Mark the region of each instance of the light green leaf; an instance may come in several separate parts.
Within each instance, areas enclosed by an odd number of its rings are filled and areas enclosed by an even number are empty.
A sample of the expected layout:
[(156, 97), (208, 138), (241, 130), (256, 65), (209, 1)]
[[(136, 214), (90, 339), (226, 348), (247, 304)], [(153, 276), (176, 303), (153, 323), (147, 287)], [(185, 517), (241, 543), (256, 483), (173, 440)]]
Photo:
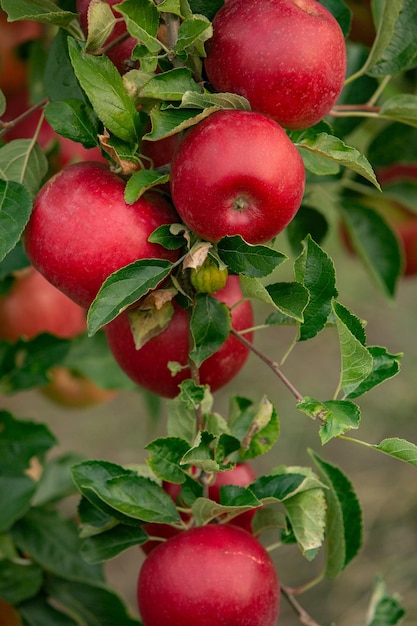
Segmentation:
[(39, 145), (31, 139), (20, 139), (12, 141), (0, 148), (0, 178), (6, 181), (13, 181), (25, 186), (33, 198), (38, 191), (43, 179), (47, 172), (48, 168), (48, 163), (45, 155)]
[(379, 577), (375, 584), (370, 603), (369, 609), (367, 615), (367, 621), (365, 626), (395, 626), (399, 624), (406, 613), (399, 600), (396, 596), (389, 593), (383, 580)]
[(402, 357), (402, 354), (391, 355), (384, 347), (376, 346), (368, 346), (368, 350), (372, 357), (373, 361), (372, 370), (368, 377), (363, 380), (353, 391), (346, 395), (347, 398), (355, 398), (367, 392), (371, 389), (388, 379), (394, 376), (399, 372), (400, 366), (399, 362)]
[(400, 438), (388, 438), (373, 446), (375, 449), (415, 467), (417, 467), (417, 445)]
[(149, 170), (143, 169), (135, 172), (128, 180), (125, 189), (124, 197), (127, 204), (132, 204), (137, 200), (148, 190), (157, 185), (163, 184), (169, 181), (169, 174), (162, 174), (155, 170)]
[(380, 115), (417, 128), (417, 96), (410, 94), (400, 94), (402, 95), (397, 95), (390, 98), (383, 103), (380, 110)]
[(97, 50), (104, 44), (111, 33), (114, 27), (116, 19), (109, 4), (104, 2), (91, 2), (88, 11), (88, 32), (85, 50), (89, 52)]
[(201, 44), (211, 37), (213, 33), (212, 27), (210, 21), (204, 16), (195, 14), (182, 21), (179, 28), (177, 41), (174, 47), (174, 51), (177, 55), (189, 50), (194, 46), (196, 46), (200, 56), (205, 56), (204, 48)]
[(93, 335), (103, 326), (109, 322), (130, 305), (138, 300), (151, 290), (156, 288), (169, 274), (173, 266), (172, 262), (162, 259), (145, 259), (136, 261), (113, 273), (105, 280), (89, 310), (87, 318), (89, 335)]
[(21, 20), (30, 20), (59, 25), (63, 26), (67, 25), (77, 18), (77, 13), (62, 10), (51, 0), (1, 0), (2, 7), (8, 14), (10, 21)]
[(308, 450), (318, 469), (319, 475), (328, 488), (324, 493), (327, 505), (326, 524), (326, 536), (327, 548), (325, 574), (328, 578), (336, 578), (353, 559), (357, 555), (362, 543), (362, 512), (359, 502), (352, 485), (347, 477), (338, 467), (323, 460), (314, 451)]
[(225, 109), (251, 110), (248, 100), (242, 96), (232, 93), (198, 93), (194, 90), (184, 92), (181, 103), (181, 108), (194, 108), (203, 109), (216, 107), (216, 110)]
[(32, 198), (24, 186), (16, 182), (0, 180), (0, 261), (2, 261), (10, 251), (14, 249), (19, 240), (30, 217), (32, 209)]
[(350, 401), (340, 400), (320, 401), (306, 395), (303, 400), (297, 403), (297, 408), (313, 419), (318, 419), (322, 424), (320, 431), (320, 437), (323, 445), (333, 438), (345, 433), (350, 430), (358, 428), (360, 423), (360, 411), (359, 407)]
[(380, 187), (372, 167), (366, 157), (355, 148), (348, 146), (339, 138), (323, 132), (319, 132), (318, 134), (308, 133), (297, 141), (296, 144), (300, 151), (306, 150), (311, 152), (318, 156), (326, 158), (340, 165), (348, 168), (359, 174), (371, 182), (380, 190)]
[(129, 33), (135, 38), (139, 40), (151, 53), (155, 54), (161, 49), (161, 43), (157, 38), (157, 34), (159, 23), (159, 15), (158, 10), (155, 5), (151, 0), (126, 0), (117, 6), (117, 10), (124, 16)]
[(197, 293), (195, 299), (195, 305), (192, 312), (190, 323), (190, 329), (193, 341), (193, 346), (190, 352), (190, 357), (199, 368), (202, 362), (213, 354), (221, 347), (228, 337), (231, 329), (231, 316), (230, 311), (227, 306), (216, 298), (207, 294), (201, 293)]
[(156, 75), (143, 85), (138, 94), (140, 98), (149, 98), (162, 100), (179, 101), (183, 99), (185, 93), (192, 93), (194, 92), (201, 93), (201, 89), (192, 76), (191, 71), (187, 68), (179, 67)]

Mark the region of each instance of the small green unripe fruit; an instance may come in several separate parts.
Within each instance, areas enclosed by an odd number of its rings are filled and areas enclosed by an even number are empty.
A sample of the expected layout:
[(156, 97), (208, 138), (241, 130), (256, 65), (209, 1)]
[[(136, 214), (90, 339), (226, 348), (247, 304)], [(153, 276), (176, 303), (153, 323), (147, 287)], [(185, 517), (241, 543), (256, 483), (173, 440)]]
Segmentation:
[(228, 275), (227, 268), (221, 269), (218, 267), (214, 260), (208, 257), (203, 264), (197, 269), (192, 269), (190, 276), (191, 283), (196, 291), (211, 294), (215, 293), (224, 287), (226, 283)]

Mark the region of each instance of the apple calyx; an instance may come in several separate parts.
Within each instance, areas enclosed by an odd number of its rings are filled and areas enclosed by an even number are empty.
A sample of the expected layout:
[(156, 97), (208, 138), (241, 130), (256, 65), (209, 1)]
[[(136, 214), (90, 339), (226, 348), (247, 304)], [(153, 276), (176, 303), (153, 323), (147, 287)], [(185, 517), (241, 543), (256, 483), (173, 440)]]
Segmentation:
[(237, 211), (242, 212), (246, 211), (250, 206), (250, 202), (245, 198), (243, 196), (239, 196), (239, 197), (235, 199), (232, 205), (232, 209)]

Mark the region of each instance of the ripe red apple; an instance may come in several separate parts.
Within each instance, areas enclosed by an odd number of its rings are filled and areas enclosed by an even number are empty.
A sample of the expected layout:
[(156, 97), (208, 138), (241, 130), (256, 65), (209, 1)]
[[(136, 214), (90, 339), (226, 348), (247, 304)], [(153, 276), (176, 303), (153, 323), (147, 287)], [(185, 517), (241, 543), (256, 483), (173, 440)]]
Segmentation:
[(10, 291), (0, 298), (0, 338), (10, 341), (15, 341), (22, 337), (30, 339), (43, 332), (47, 332), (62, 338), (71, 338), (87, 330), (85, 310), (76, 304), (60, 291), (52, 285), (38, 272), (33, 268), (28, 268), (17, 275)]
[[(136, 350), (130, 324), (128, 311), (124, 312), (105, 327), (108, 344), (112, 353), (122, 370), (137, 384), (154, 393), (166, 397), (174, 397), (179, 393), (178, 385), (184, 380), (191, 377), (191, 372), (187, 366), (190, 346), (189, 341), (189, 317), (185, 310), (174, 303), (174, 315), (163, 332), (149, 340), (141, 349)], [(220, 349), (202, 363), (199, 371), (201, 384), (209, 384), (213, 392), (224, 386), (236, 376), (243, 366), (248, 356), (248, 349), (237, 339), (230, 335)], [(238, 331), (253, 327), (253, 311), (250, 301), (244, 301), (232, 309), (232, 327)], [(213, 295), (230, 308), (242, 299), (238, 276), (229, 276), (226, 286)], [(171, 361), (178, 362), (185, 367), (173, 377), (167, 365)], [(252, 332), (244, 335), (248, 340), (252, 340)]]
[[(107, 162), (105, 158), (101, 155), (99, 148), (85, 149), (82, 144), (75, 142), (56, 133), (45, 118), (41, 125), (38, 136), (38, 142), (45, 152), (48, 158), (51, 168), (53, 172), (59, 171), (63, 167), (75, 162), (91, 160), (98, 161)], [(17, 139), (32, 138), (37, 128), (41, 115), (41, 110), (36, 110), (27, 117), (10, 129), (5, 136), (5, 140), (9, 141)], [(28, 95), (26, 90), (11, 95), (7, 100), (7, 106), (6, 111), (2, 118), (3, 121), (10, 121), (15, 119), (27, 111), (30, 107)]]
[(7, 97), (25, 88), (27, 81), (27, 51), (25, 48), (29, 42), (40, 38), (42, 34), (42, 28), (39, 23), (30, 21), (22, 21), (8, 22), (6, 12), (0, 9), (0, 88)]
[(138, 259), (156, 257), (176, 261), (179, 251), (170, 251), (157, 244), (152, 244), (146, 240), (159, 225), (174, 222), (178, 219), (169, 202), (156, 192), (147, 193), (130, 206), (124, 199), (125, 181), (101, 163), (85, 162), (68, 166), (59, 172), (44, 185), (35, 200), (33, 212), (24, 233), (24, 242), (27, 254), (32, 263), (48, 280), (81, 306), (88, 308), (105, 279), (113, 272)]
[(342, 89), (346, 71), (346, 49), (343, 33), (337, 21), (324, 6), (315, 0), (252, 0), (246, 3), (239, 0), (230, 0), (218, 12), (213, 21), (213, 36), (206, 43), (207, 57), (204, 62), (208, 80), (217, 91), (237, 93), (247, 98), (253, 110), (269, 115), (286, 128), (303, 129), (318, 123), (330, 110), (336, 101)]
[(241, 528), (224, 525), (208, 525), (191, 529), (171, 538), (153, 551), (146, 559), (139, 574), (137, 592), (139, 610), (144, 626), (275, 626), (278, 618), (280, 599), (279, 581), (272, 560), (263, 546), (252, 536)]
[[(220, 488), (225, 485), (235, 485), (245, 487), (254, 481), (257, 476), (249, 463), (245, 462), (236, 465), (231, 469), (227, 471), (217, 473), (213, 484), (208, 487), (208, 497), (216, 502), (220, 502)], [(181, 532), (180, 530), (171, 526), (164, 524), (149, 523), (142, 526), (149, 535), (163, 539), (167, 539)], [(241, 527), (252, 534), (252, 520), (256, 511), (253, 509), (237, 516), (230, 521), (232, 525)], [(176, 503), (181, 489), (181, 485), (163, 481), (163, 488), (172, 498)], [(159, 545), (160, 541), (156, 540), (150, 540), (140, 546), (146, 555)], [(187, 521), (190, 517), (182, 513), (181, 517)]]
[[(131, 55), (134, 48), (138, 41), (129, 35), (128, 37), (107, 51), (107, 55), (122, 74), (135, 66), (131, 61)], [(88, 30), (88, 11), (91, 0), (77, 0), (76, 5), (76, 9), (79, 15), (79, 19), (82, 30), (87, 36)], [(106, 46), (119, 37), (127, 33), (126, 25), (122, 18), (121, 14), (112, 9), (114, 16), (120, 20), (115, 25), (112, 32), (104, 44)], [(120, 4), (120, 0), (103, 0), (113, 8), (113, 5)]]
[(184, 223), (195, 233), (203, 239), (216, 242), (226, 235), (241, 235), (248, 243), (255, 244), (269, 241), (285, 228), (295, 215), (301, 203), (304, 191), (305, 171), (301, 156), (282, 128), (271, 119), (258, 113), (238, 110), (222, 110), (214, 113), (187, 132), (174, 154), (171, 166), (171, 191), (174, 204)]

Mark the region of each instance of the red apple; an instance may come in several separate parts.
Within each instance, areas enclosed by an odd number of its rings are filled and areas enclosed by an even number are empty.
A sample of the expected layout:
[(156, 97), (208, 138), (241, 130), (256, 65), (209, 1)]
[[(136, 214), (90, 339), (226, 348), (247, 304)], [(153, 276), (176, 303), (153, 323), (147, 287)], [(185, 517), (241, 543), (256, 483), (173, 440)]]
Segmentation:
[(30, 21), (20, 21), (8, 22), (6, 12), (0, 9), (0, 89), (4, 92), (7, 97), (25, 88), (27, 81), (27, 63), (25, 47), (29, 42), (40, 38), (42, 34), (42, 28), (39, 23)]
[(38, 272), (32, 268), (28, 268), (17, 275), (10, 291), (0, 298), (0, 338), (15, 342), (20, 336), (30, 340), (40, 333), (47, 332), (62, 338), (71, 338), (87, 330), (85, 310), (76, 304), (60, 291), (52, 285)]
[(295, 146), (280, 126), (271, 119), (258, 113), (238, 110), (222, 110), (214, 113), (187, 132), (174, 154), (171, 166), (171, 191), (174, 204), (184, 223), (202, 239), (215, 242), (227, 235), (241, 235), (248, 243), (255, 244), (269, 241), (285, 228), (295, 215), (301, 203), (304, 191), (305, 173), (303, 162)]
[[(109, 348), (122, 370), (137, 384), (154, 393), (166, 397), (175, 397), (179, 391), (178, 386), (184, 379), (192, 377), (188, 366), (172, 377), (167, 363), (171, 361), (179, 362), (183, 367), (187, 365), (190, 346), (189, 341), (189, 317), (185, 310), (174, 303), (174, 315), (163, 332), (149, 340), (141, 349), (136, 350), (129, 320), (129, 313), (125, 311), (109, 324), (105, 328)], [(248, 357), (248, 349), (237, 339), (230, 335), (220, 349), (201, 364), (200, 371), (200, 384), (209, 384), (213, 392), (224, 386), (238, 374)], [(250, 301), (244, 301), (232, 309), (232, 327), (238, 331), (253, 327), (253, 311)], [(225, 287), (213, 295), (230, 308), (242, 299), (238, 276), (230, 276)], [(245, 337), (251, 341), (253, 333), (246, 333)]]
[(113, 272), (138, 259), (158, 257), (175, 261), (179, 251), (170, 251), (157, 244), (148, 243), (148, 236), (160, 225), (178, 220), (169, 202), (156, 192), (147, 193), (134, 203), (129, 205), (124, 201), (125, 181), (101, 163), (85, 162), (68, 166), (55, 175), (43, 186), (35, 200), (33, 212), (24, 234), (24, 242), (27, 254), (32, 263), (48, 280), (81, 306), (88, 308), (95, 297), (104, 280)]
[[(45, 118), (41, 125), (38, 136), (38, 142), (47, 155), (53, 172), (59, 171), (63, 167), (75, 162), (91, 160), (98, 161), (107, 162), (98, 148), (85, 149), (82, 144), (64, 137), (55, 132)], [(5, 136), (6, 141), (18, 139), (32, 138), (34, 135), (41, 117), (41, 110), (36, 110), (13, 127), (8, 130)], [(7, 106), (6, 111), (2, 119), (4, 121), (12, 121), (27, 111), (30, 107), (28, 95), (26, 89), (11, 96), (7, 101)]]
[(224, 525), (208, 525), (191, 529), (175, 536), (152, 551), (143, 564), (139, 574), (137, 591), (139, 612), (144, 626), (275, 626), (278, 618), (280, 599), (280, 586), (272, 560), (263, 546), (252, 536), (241, 528)]
[(318, 123), (330, 110), (336, 101), (342, 89), (346, 71), (346, 49), (343, 33), (337, 21), (324, 6), (315, 0), (252, 0), (246, 3), (239, 0), (230, 0), (218, 12), (213, 21), (213, 37), (207, 41), (205, 67), (209, 81), (217, 91), (237, 93), (247, 98), (253, 110), (269, 115), (286, 128), (303, 129)]
[[(131, 61), (131, 55), (134, 48), (138, 41), (129, 35), (128, 37), (107, 51), (107, 55), (122, 74), (135, 67)], [(92, 0), (77, 0), (76, 5), (76, 9), (79, 15), (79, 19), (82, 30), (87, 36), (88, 30), (88, 9)], [(122, 18), (121, 14), (112, 9), (114, 16), (120, 20), (115, 25), (112, 32), (104, 44), (106, 46), (119, 37), (127, 33), (126, 25)], [(103, 0), (112, 7), (117, 4), (120, 4), (120, 0)]]

